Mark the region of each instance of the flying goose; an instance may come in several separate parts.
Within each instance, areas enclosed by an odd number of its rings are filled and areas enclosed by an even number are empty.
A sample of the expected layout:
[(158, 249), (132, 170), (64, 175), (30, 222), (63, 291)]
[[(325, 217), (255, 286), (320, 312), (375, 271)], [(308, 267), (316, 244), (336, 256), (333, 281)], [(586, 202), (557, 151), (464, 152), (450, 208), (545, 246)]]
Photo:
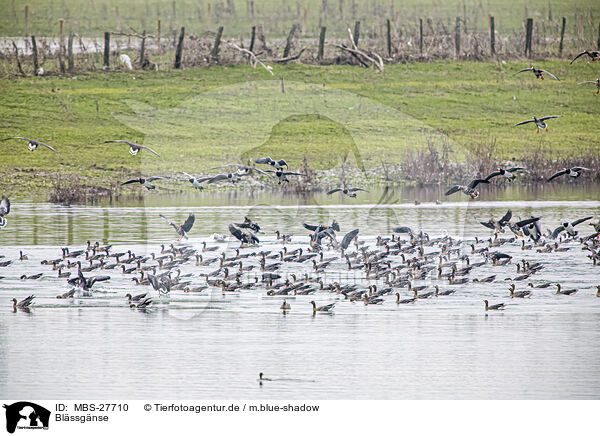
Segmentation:
[(586, 55), (590, 57), (592, 61), (592, 62), (598, 59), (600, 59), (600, 51), (586, 50), (584, 50), (575, 56), (570, 63), (571, 64), (580, 57)]
[(368, 191), (362, 188), (357, 187), (347, 188), (346, 187), (340, 188), (338, 187), (327, 192), (327, 196), (337, 192), (341, 192), (345, 195), (349, 197), (354, 198), (357, 196), (356, 192), (359, 191), (368, 192)]
[(128, 145), (129, 147), (129, 153), (133, 156), (137, 155), (140, 150), (143, 149), (150, 151), (150, 152), (159, 157), (161, 156), (155, 151), (149, 147), (133, 142), (125, 140), (106, 140), (108, 141), (104, 141), (104, 143), (123, 143)]
[(190, 231), (195, 221), (195, 216), (192, 212), (188, 217), (183, 224), (179, 225), (174, 223), (161, 214), (158, 215), (165, 220), (169, 225), (173, 227), (179, 236), (179, 241), (183, 238), (188, 239), (187, 233)]
[(484, 226), (497, 232), (504, 233), (504, 228), (512, 218), (512, 211), (508, 209), (508, 211), (503, 217), (498, 220), (493, 219), (495, 218), (490, 218), (488, 222), (479, 222)]
[(600, 77), (599, 77), (594, 81), (587, 81), (579, 82), (578, 85), (585, 84), (593, 84), (595, 85), (597, 89), (596, 94), (600, 94)]
[(539, 133), (540, 129), (544, 130), (548, 133), (548, 127), (545, 121), (549, 119), (555, 118), (559, 118), (561, 116), (546, 116), (538, 118), (534, 116), (533, 115), (532, 119), (520, 122), (513, 125), (514, 126), (518, 126), (523, 125), (529, 123), (535, 123), (537, 129), (536, 133)]
[(543, 74), (545, 73), (547, 74), (556, 80), (561, 80), (556, 77), (556, 76), (549, 72), (545, 70), (541, 69), (537, 69), (532, 66), (528, 68), (526, 68), (521, 70), (514, 74), (517, 74), (528, 71), (532, 71), (537, 79), (545, 80)]
[(199, 179), (196, 177), (192, 175), (185, 172), (181, 172), (188, 178), (188, 180), (192, 185), (195, 188), (199, 190), (203, 190), (204, 189), (201, 183), (209, 180), (211, 178), (209, 177), (204, 177)]
[(254, 171), (256, 171), (262, 174), (272, 178), (272, 176), (268, 173), (256, 167), (247, 165), (239, 164), (227, 164), (216, 167), (211, 169), (225, 168), (226, 167), (235, 166), (237, 169), (237, 173), (241, 175), (246, 173), (250, 174)]
[(249, 245), (256, 244), (260, 242), (257, 236), (252, 232), (248, 230), (243, 230), (237, 227), (233, 224), (229, 224), (229, 229), (230, 233), (243, 244)]
[(0, 201), (0, 228), (4, 228), (7, 224), (7, 219), (3, 217), (7, 215), (8, 215), (10, 211), (10, 202), (8, 198), (7, 197), (3, 197)]
[(581, 167), (571, 167), (573, 168), (564, 169), (553, 174), (547, 181), (548, 182), (549, 182), (556, 178), (564, 175), (568, 175), (569, 177), (576, 178), (580, 177), (583, 173), (585, 171), (590, 171), (590, 169), (589, 168)]
[(513, 167), (505, 169), (501, 168), (500, 168), (496, 171), (493, 172), (484, 179), (488, 181), (497, 176), (502, 176), (507, 179), (511, 180), (515, 178), (515, 176), (513, 173), (522, 171), (526, 171), (526, 169), (522, 167)]
[(155, 186), (151, 184), (152, 181), (157, 180), (164, 179), (163, 177), (153, 176), (151, 177), (146, 177), (148, 178), (141, 177), (128, 180), (120, 184), (123, 186), (124, 185), (135, 183), (139, 183), (147, 189), (150, 190), (154, 190)]
[(471, 199), (477, 199), (479, 196), (479, 192), (475, 188), (481, 183), (490, 184), (489, 180), (481, 179), (475, 179), (470, 182), (467, 186), (460, 185), (456, 185), (450, 188), (445, 194), (446, 196), (462, 191), (466, 195), (470, 196)]
[(284, 171), (280, 169), (276, 169), (278, 170), (266, 170), (266, 172), (274, 173), (276, 177), (277, 177), (279, 181), (278, 184), (280, 184), (283, 182), (289, 182), (289, 179), (286, 177), (290, 175), (302, 176), (306, 176), (306, 174), (296, 172)]
[(56, 150), (52, 147), (45, 143), (28, 138), (15, 136), (16, 137), (12, 137), (6, 138), (3, 140), (5, 141), (13, 139), (19, 139), (27, 141), (29, 150), (33, 152), (36, 148), (40, 145), (44, 146), (53, 151), (56, 152)]
[(552, 236), (555, 240), (561, 232), (566, 231), (569, 236), (575, 237), (578, 233), (574, 228), (575, 226), (593, 218), (593, 216), (587, 216), (589, 217), (582, 218), (569, 223), (568, 221), (563, 223), (553, 231)]
[(277, 169), (282, 169), (283, 166), (288, 167), (286, 161), (282, 159), (277, 161), (274, 160), (270, 157), (269, 156), (265, 157), (259, 158), (255, 160), (255, 163), (260, 164), (267, 164)]
[(259, 224), (255, 222), (253, 222), (250, 218), (246, 216), (243, 223), (233, 223), (238, 227), (244, 229), (249, 229), (254, 232), (259, 233), (261, 233), (261, 228)]

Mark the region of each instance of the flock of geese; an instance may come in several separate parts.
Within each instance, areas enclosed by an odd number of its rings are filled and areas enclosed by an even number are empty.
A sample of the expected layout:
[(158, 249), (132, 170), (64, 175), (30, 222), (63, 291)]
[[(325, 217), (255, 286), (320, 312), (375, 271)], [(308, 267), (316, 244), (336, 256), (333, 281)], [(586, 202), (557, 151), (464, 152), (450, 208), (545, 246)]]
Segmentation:
[[(394, 227), (390, 236), (379, 235), (373, 240), (360, 240), (358, 228), (342, 234), (339, 223), (334, 220), (330, 225), (304, 223), (305, 235), (286, 235), (276, 230), (274, 238), (261, 242), (264, 232), (259, 224), (247, 216), (242, 222), (229, 224), (230, 237), (213, 234), (213, 239), (225, 245), (208, 245), (207, 240), (197, 246), (187, 243), (162, 245), (160, 250), (146, 255), (137, 254), (131, 249), (88, 242), (86, 247), (78, 248), (63, 247), (60, 256), (40, 261), (55, 273), (40, 272), (20, 276), (20, 280), (39, 280), (49, 275), (65, 280), (65, 290), (55, 298), (72, 299), (93, 296), (99, 282), (110, 286), (111, 280), (128, 279), (145, 290), (138, 292), (128, 291), (123, 300), (130, 308), (145, 311), (176, 292), (210, 295), (220, 291), (223, 295), (248, 291), (284, 299), (279, 309), (286, 313), (291, 310), (290, 297), (305, 296), (313, 314), (331, 314), (337, 304), (363, 303), (368, 306), (389, 303), (390, 296), (397, 305), (415, 304), (420, 300), (450, 296), (464, 292), (468, 283), (490, 283), (496, 281), (506, 281), (508, 299), (531, 298), (537, 289), (553, 288), (556, 295), (567, 296), (577, 293), (579, 289), (564, 289), (561, 283), (535, 279), (546, 266), (543, 262), (515, 258), (498, 248), (504, 245), (525, 251), (533, 250), (546, 256), (570, 250), (584, 250), (593, 265), (600, 265), (600, 221), (592, 222), (591, 216), (565, 222), (553, 229), (542, 230), (539, 217), (514, 220), (510, 209), (502, 218), (480, 223), (494, 232), (489, 239), (462, 240), (446, 235), (434, 238), (423, 232), (416, 232), (406, 226)], [(176, 232), (180, 239), (187, 238), (195, 222), (195, 214), (190, 214), (181, 226), (160, 215)], [(22, 300), (12, 299), (14, 310), (30, 311), (36, 296), (30, 295)], [(32, 262), (22, 250), (18, 259), (8, 261), (0, 254), (0, 269), (16, 263)], [(486, 298), (483, 302), (485, 312), (506, 309), (506, 303), (489, 302)], [(337, 301), (319, 305), (316, 300), (325, 293), (337, 295)], [(582, 236), (576, 227), (584, 223), (592, 227), (592, 233)], [(351, 284), (340, 278), (345, 271), (352, 274)], [(500, 237), (507, 229), (513, 233), (511, 237)], [(525, 290), (516, 289), (520, 283), (527, 283)], [(287, 249), (293, 239), (295, 249)], [(600, 298), (600, 284), (595, 295)], [(239, 247), (233, 246), (231, 241), (239, 242)], [(193, 272), (182, 273), (184, 267)]]

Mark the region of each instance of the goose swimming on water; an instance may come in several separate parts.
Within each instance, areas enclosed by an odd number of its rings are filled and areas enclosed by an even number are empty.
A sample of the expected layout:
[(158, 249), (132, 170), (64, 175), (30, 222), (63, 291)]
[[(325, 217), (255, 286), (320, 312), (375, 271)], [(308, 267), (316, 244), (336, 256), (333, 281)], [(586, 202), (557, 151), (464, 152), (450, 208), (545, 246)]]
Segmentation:
[(14, 310), (19, 309), (24, 309), (24, 310), (28, 309), (31, 304), (32, 304), (35, 297), (34, 295), (31, 295), (26, 298), (18, 302), (16, 298), (12, 299), (13, 304), (13, 308)]
[(316, 312), (323, 313), (331, 313), (335, 305), (335, 303), (327, 304), (329, 305), (317, 306), (314, 300), (309, 303), (313, 306), (313, 314), (318, 313)]
[(493, 310), (501, 310), (505, 309), (505, 304), (503, 303), (501, 303), (493, 305), (489, 305), (489, 304), (488, 300), (483, 300), (485, 304), (485, 309), (486, 311)]

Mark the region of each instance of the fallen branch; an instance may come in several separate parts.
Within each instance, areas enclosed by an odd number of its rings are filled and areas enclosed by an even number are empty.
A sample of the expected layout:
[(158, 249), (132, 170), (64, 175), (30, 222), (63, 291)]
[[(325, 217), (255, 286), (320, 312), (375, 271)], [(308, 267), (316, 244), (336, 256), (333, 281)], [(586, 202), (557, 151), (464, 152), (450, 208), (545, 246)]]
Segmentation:
[(256, 68), (257, 65), (260, 65), (268, 71), (271, 75), (275, 75), (272, 71), (272, 67), (266, 65), (261, 61), (257, 57), (253, 52), (247, 49), (242, 48), (235, 44), (230, 42), (226, 42), (227, 45), (249, 56), (250, 63), (253, 68)]
[(300, 52), (296, 55), (290, 56), (282, 58), (274, 59), (269, 60), (273, 62), (281, 64), (285, 64), (292, 61), (299, 59), (300, 57), (306, 49), (304, 48), (300, 50)]

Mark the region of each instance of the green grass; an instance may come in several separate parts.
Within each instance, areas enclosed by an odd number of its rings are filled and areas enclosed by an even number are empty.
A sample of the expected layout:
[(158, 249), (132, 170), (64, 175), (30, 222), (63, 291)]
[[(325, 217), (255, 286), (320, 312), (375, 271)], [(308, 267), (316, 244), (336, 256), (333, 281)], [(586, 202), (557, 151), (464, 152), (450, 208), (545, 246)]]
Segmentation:
[[(415, 26), (419, 18), (432, 18), (435, 24), (439, 19), (448, 27), (452, 28), (455, 18), (459, 16), (467, 18), (467, 26), (472, 29), (487, 30), (487, 14), (495, 15), (497, 31), (503, 35), (523, 30), (523, 21), (527, 16), (539, 20), (548, 20), (550, 15), (556, 23), (563, 16), (567, 17), (569, 24), (568, 34), (574, 33), (579, 14), (586, 23), (587, 31), (595, 35), (596, 22), (588, 26), (590, 17), (597, 17), (600, 7), (594, 0), (571, 0), (567, 2), (556, 0), (436, 0), (384, 0), (376, 1), (344, 0), (327, 0), (327, 11), (322, 11), (322, 0), (271, 0), (255, 1), (255, 16), (250, 16), (246, 6), (247, 0), (233, 0), (235, 13), (229, 12), (226, 0), (201, 1), (197, 0), (28, 0), (24, 1), (6, 0), (0, 12), (0, 35), (16, 36), (25, 34), (24, 6), (29, 5), (29, 32), (41, 36), (57, 35), (58, 31), (58, 19), (65, 19), (65, 31), (72, 31), (84, 36), (101, 36), (104, 31), (116, 29), (117, 21), (115, 7), (119, 6), (120, 24), (121, 30), (129, 30), (129, 25), (139, 31), (143, 29), (155, 34), (157, 20), (161, 19), (163, 36), (170, 36), (173, 30), (185, 25), (189, 32), (197, 34), (216, 29), (218, 25), (225, 25), (225, 37), (247, 35), (252, 25), (263, 22), (267, 36), (281, 36), (287, 34), (292, 24), (297, 23), (303, 26), (303, 33), (312, 36), (318, 35), (320, 24), (328, 26), (328, 35), (345, 37), (347, 25), (358, 19), (362, 20), (363, 32), (372, 32), (376, 26), (382, 26), (387, 18), (395, 19), (398, 26)], [(210, 20), (208, 12), (209, 2), (211, 6)], [(343, 14), (339, 11), (342, 3)]]
[[(334, 169), (347, 157), (350, 164), (377, 167), (382, 161), (401, 162), (408, 151), (424, 147), (428, 140), (451, 145), (453, 160), (468, 160), (476, 148), (484, 147), (495, 137), (494, 158), (515, 160), (542, 151), (546, 158), (600, 154), (600, 141), (597, 130), (600, 102), (593, 86), (579, 86), (575, 83), (599, 76), (597, 63), (544, 62), (543, 66), (561, 78), (561, 82), (536, 80), (532, 74), (513, 75), (522, 64), (441, 62), (387, 66), (384, 73), (353, 67), (314, 67), (295, 65), (276, 67), (274, 78), (263, 70), (240, 66), (164, 72), (94, 73), (68, 77), (0, 79), (0, 137), (29, 136), (56, 146), (60, 155), (41, 148), (31, 154), (23, 141), (1, 142), (0, 193), (43, 196), (61, 173), (63, 178), (73, 176), (83, 185), (108, 186), (135, 174), (214, 173), (210, 168), (263, 155), (287, 159), (292, 168), (300, 168), (305, 157), (312, 168)], [(129, 155), (125, 146), (103, 143), (104, 139), (133, 139), (155, 148), (163, 156), (159, 159), (142, 151), (136, 158)], [(513, 123), (538, 115), (561, 115), (560, 119), (550, 121), (550, 132), (537, 135), (533, 126), (512, 127)], [(280, 76), (284, 78), (285, 93), (281, 92)]]

